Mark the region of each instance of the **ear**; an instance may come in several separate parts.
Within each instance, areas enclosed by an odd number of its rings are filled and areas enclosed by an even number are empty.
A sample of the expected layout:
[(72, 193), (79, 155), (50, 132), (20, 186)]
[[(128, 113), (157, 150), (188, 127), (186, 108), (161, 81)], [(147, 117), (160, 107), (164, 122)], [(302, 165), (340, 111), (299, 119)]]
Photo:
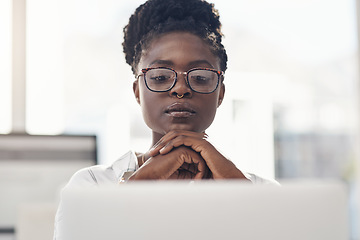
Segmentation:
[(133, 83), (133, 90), (136, 100), (140, 106), (141, 102), (140, 104), (139, 89), (139, 84), (137, 78)]
[(218, 106), (217, 106), (218, 108), (221, 104), (223, 100), (225, 93), (225, 85), (222, 81), (221, 83), (220, 90), (218, 101)]

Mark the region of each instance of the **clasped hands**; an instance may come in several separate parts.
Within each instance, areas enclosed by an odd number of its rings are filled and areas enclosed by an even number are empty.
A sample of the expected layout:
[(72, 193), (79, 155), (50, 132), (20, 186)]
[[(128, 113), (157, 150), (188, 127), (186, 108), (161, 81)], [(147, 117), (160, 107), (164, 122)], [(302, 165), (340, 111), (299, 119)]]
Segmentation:
[(130, 181), (137, 180), (192, 179), (242, 179), (247, 180), (243, 173), (229, 160), (222, 155), (207, 139), (207, 134), (180, 130), (173, 130), (162, 137), (145, 155), (147, 159), (145, 163), (129, 178)]

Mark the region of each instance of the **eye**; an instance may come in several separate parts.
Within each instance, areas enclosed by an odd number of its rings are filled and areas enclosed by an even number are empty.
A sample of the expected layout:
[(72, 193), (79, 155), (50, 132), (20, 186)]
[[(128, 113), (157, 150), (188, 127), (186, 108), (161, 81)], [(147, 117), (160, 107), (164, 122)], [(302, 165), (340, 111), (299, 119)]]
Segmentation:
[(162, 84), (170, 82), (172, 82), (174, 78), (174, 72), (170, 70), (166, 69), (152, 69), (148, 71), (146, 75), (147, 80), (153, 84)]
[(208, 84), (211, 79), (209, 77), (202, 75), (192, 75), (191, 77), (191, 81), (195, 83), (200, 85), (203, 84)]
[(150, 79), (155, 82), (163, 82), (169, 80), (170, 77), (168, 76), (163, 75), (160, 75), (156, 76), (151, 76), (151, 77)]

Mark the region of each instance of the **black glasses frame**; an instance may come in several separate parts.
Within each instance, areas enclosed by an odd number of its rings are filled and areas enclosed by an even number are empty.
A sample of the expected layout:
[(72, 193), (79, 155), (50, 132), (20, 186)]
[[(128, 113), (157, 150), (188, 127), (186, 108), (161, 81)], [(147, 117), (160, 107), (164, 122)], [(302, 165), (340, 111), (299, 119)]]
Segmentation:
[[(194, 92), (200, 93), (203, 94), (209, 94), (215, 92), (219, 85), (220, 79), (220, 77), (224, 75), (224, 72), (209, 68), (193, 68), (186, 72), (178, 72), (175, 70), (171, 68), (165, 67), (158, 67), (154, 68), (149, 68), (141, 69), (141, 74), (137, 75), (136, 78), (137, 79), (141, 76), (143, 75), (145, 84), (148, 89), (153, 92), (167, 92), (171, 90), (176, 84), (177, 83), (177, 79), (178, 73), (181, 74), (185, 74), (186, 76), (186, 82), (190, 89)], [(217, 84), (213, 91), (209, 92), (202, 92), (194, 90), (189, 83), (188, 74), (196, 70), (204, 70), (211, 71), (216, 73), (218, 77), (217, 82)], [(175, 79), (173, 83), (169, 88), (170, 89), (158, 91), (160, 90), (154, 90), (149, 87), (147, 83), (146, 77), (146, 73), (150, 70), (152, 70), (153, 69), (167, 69), (173, 71), (175, 74)]]

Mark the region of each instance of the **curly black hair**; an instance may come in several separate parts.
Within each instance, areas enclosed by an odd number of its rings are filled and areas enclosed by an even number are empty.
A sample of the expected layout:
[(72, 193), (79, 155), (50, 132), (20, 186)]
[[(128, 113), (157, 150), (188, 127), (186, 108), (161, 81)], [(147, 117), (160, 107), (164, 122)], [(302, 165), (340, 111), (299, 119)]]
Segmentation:
[(125, 55), (126, 61), (131, 67), (134, 74), (136, 75), (137, 67), (141, 57), (142, 51), (146, 49), (153, 39), (165, 33), (179, 31), (189, 32), (198, 36), (209, 44), (213, 53), (219, 57), (221, 70), (225, 71), (227, 67), (227, 55), (224, 47), (221, 42), (223, 35), (221, 31), (221, 24), (218, 11), (214, 8), (214, 4), (211, 4), (203, 0), (149, 0), (138, 7), (133, 15), (130, 17), (128, 25), (124, 27), (124, 37), (123, 48)]

